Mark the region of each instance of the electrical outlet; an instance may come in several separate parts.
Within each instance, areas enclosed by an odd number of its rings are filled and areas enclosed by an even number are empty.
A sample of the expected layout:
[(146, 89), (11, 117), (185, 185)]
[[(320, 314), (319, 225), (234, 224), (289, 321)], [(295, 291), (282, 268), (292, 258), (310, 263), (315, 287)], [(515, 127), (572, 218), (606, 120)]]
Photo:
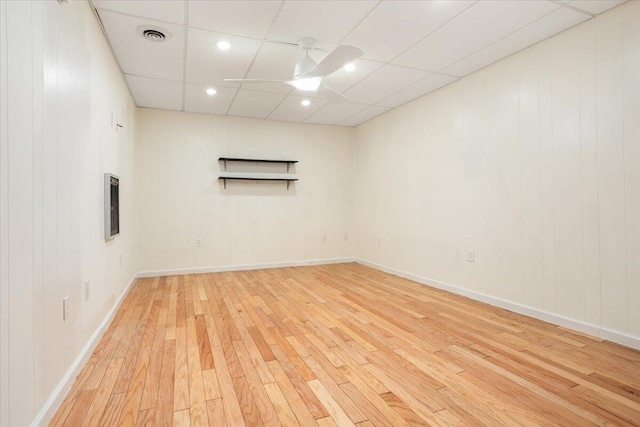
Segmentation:
[(326, 243), (327, 241), (327, 234), (324, 234), (323, 237), (322, 241), (324, 242), (322, 243)]
[(84, 300), (86, 301), (89, 299), (90, 295), (90, 281), (88, 280), (87, 279), (84, 283)]
[(468, 249), (467, 252), (467, 261), (473, 263), (475, 259), (475, 251), (471, 249)]
[(344, 233), (344, 241), (348, 241), (348, 233)]
[(63, 304), (63, 321), (66, 321), (69, 317), (70, 313), (69, 306), (69, 296), (67, 296), (62, 299)]
[(196, 247), (201, 247), (202, 245), (202, 240), (200, 239), (196, 239), (195, 244)]
[(119, 266), (122, 267), (123, 263), (123, 258), (121, 253), (119, 256)]
[(377, 246), (381, 246), (381, 240), (379, 237), (377, 240)]

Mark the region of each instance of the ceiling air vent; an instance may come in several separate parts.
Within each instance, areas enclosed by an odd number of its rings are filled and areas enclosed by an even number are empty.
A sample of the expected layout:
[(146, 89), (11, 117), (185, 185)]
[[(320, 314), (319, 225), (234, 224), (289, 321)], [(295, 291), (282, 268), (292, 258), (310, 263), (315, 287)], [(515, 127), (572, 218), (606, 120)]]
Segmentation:
[(157, 42), (163, 42), (167, 41), (171, 38), (171, 34), (166, 30), (162, 28), (153, 26), (145, 25), (137, 27), (137, 31), (141, 36), (150, 41)]

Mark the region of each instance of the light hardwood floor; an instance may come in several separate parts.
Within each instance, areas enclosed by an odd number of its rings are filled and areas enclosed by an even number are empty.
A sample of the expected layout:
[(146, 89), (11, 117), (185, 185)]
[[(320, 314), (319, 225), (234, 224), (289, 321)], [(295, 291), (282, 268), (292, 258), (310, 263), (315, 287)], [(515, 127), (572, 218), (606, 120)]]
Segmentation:
[(139, 279), (127, 296), (115, 318), (52, 421), (52, 425), (83, 426), (151, 425), (200, 426), (385, 426), (437, 425), (442, 426), (550, 425), (555, 426), (640, 425), (640, 352), (428, 287), (355, 264), (333, 265)]

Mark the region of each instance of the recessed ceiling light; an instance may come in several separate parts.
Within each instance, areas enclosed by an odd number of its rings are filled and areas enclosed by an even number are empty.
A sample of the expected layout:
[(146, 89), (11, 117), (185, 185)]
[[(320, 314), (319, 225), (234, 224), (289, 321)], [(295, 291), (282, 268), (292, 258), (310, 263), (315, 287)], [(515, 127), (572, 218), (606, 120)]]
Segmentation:
[(206, 91), (207, 95), (212, 96), (216, 94), (218, 92), (213, 88), (207, 88)]
[(221, 40), (216, 43), (217, 48), (222, 50), (226, 50), (230, 49), (231, 46), (229, 42), (224, 40)]
[(355, 64), (351, 63), (348, 63), (343, 67), (345, 70), (350, 72), (355, 70), (356, 68)]
[(301, 105), (307, 107), (305, 106), (309, 106), (311, 102), (309, 101), (311, 100), (305, 99), (301, 101)]

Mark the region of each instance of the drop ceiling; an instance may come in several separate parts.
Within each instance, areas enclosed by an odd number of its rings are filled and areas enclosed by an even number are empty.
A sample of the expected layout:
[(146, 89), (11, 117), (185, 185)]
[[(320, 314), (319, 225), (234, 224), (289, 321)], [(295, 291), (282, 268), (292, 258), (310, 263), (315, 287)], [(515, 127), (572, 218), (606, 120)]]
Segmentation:
[[(464, 76), (584, 21), (621, 3), (615, 0), (586, 0), (564, 1), (528, 0), (338, 1), (310, 1), (106, 0), (92, 0), (137, 106), (144, 107), (298, 122), (354, 126), (448, 84)], [(353, 44), (365, 52), (353, 71), (340, 70), (325, 78), (324, 83), (348, 96), (348, 101), (335, 104), (308, 92), (302, 92), (283, 84), (241, 85), (224, 82), (226, 78), (290, 79), (302, 51), (294, 45), (302, 37), (312, 37), (318, 42), (309, 55), (318, 62), (339, 44)], [(170, 40), (160, 43), (146, 40), (136, 31), (141, 24), (160, 27), (170, 34)], [(217, 49), (216, 42), (226, 40), (232, 47), (227, 50)], [(217, 92), (212, 97), (204, 91), (213, 87)], [(311, 101), (307, 107), (300, 104), (305, 98)]]

